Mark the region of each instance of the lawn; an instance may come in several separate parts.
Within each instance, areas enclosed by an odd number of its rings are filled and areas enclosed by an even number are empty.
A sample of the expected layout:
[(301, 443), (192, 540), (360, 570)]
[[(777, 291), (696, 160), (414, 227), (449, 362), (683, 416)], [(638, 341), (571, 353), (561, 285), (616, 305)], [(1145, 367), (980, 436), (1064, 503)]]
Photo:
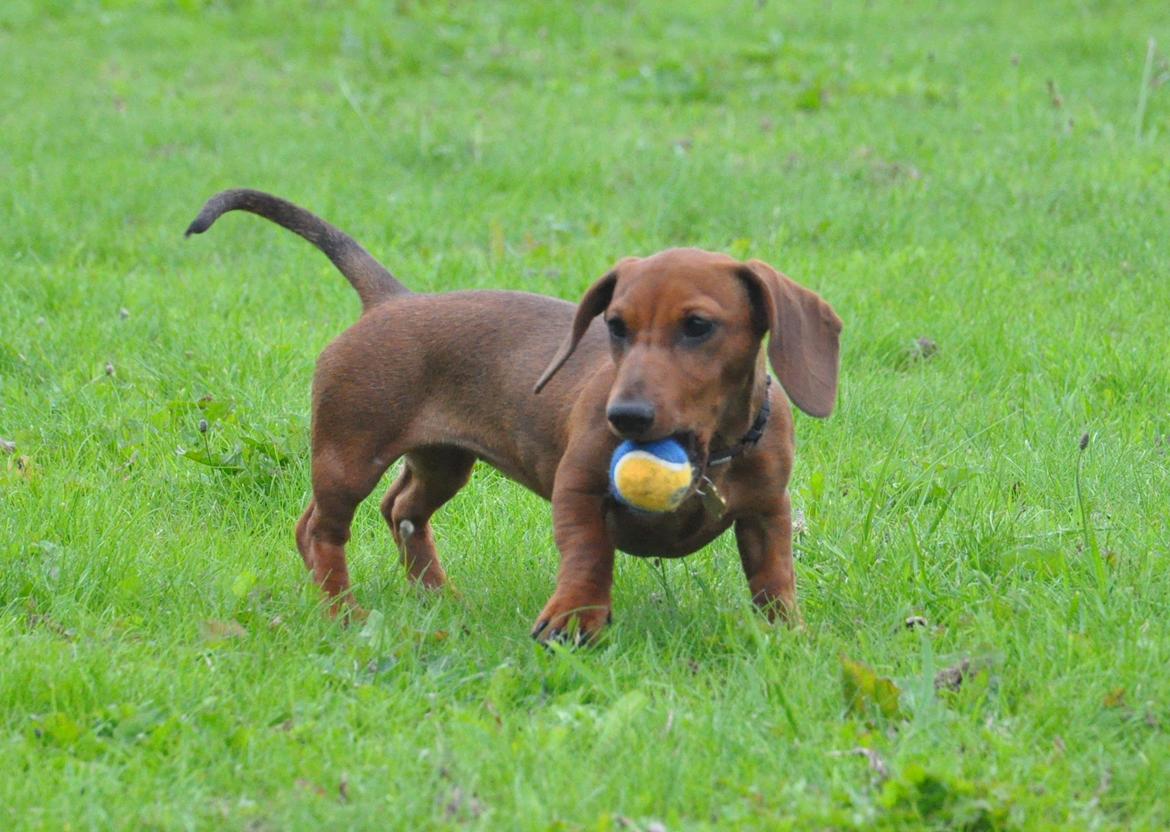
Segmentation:
[[(515, 3), (7, 0), (0, 9), (0, 257), (0, 828), (31, 829), (1155, 829), (1170, 827), (1170, 528), (1170, 363), (1165, 337), (1170, 297), (1170, 20), (1159, 2), (877, 2)], [(591, 650), (540, 649), (527, 636), (558, 568), (548, 505), (483, 465), (434, 524), (454, 592), (431, 596), (408, 586), (373, 498), (359, 510), (350, 551), (357, 596), (372, 616), (348, 629), (329, 620), (293, 546), (292, 527), (308, 497), (308, 390), (316, 353), (358, 316), (358, 299), (322, 255), (288, 233), (251, 216), (230, 215), (199, 239), (181, 234), (208, 195), (235, 185), (265, 189), (301, 203), (353, 234), (416, 291), (507, 287), (575, 299), (618, 258), (686, 244), (767, 260), (828, 299), (845, 321), (839, 408), (827, 422), (798, 415), (793, 498), (803, 517), (796, 568), (805, 629), (770, 628), (752, 609), (730, 534), (681, 562), (618, 558), (614, 624)]]

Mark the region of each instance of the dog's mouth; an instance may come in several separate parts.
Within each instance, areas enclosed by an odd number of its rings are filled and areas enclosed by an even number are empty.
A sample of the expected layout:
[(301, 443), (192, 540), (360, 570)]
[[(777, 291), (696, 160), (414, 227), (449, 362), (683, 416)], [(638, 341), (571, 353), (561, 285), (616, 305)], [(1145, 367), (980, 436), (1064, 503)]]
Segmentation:
[(707, 443), (701, 440), (694, 431), (681, 431), (673, 434), (669, 437), (678, 443), (683, 447), (692, 465), (701, 472), (705, 467), (707, 455)]

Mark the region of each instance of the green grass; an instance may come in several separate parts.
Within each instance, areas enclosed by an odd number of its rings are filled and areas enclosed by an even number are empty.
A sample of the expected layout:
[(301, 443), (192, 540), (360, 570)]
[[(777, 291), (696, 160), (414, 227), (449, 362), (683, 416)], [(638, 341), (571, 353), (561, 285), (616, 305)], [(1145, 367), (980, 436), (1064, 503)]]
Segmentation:
[[(622, 829), (781, 828), (1158, 829), (1170, 826), (1170, 647), (1168, 553), (1170, 226), (1170, 27), (1158, 2), (766, 3), (417, 3), (117, 2), (11, 0), (0, 9), (0, 252), (0, 436), (16, 445), (0, 458), (0, 828), (363, 828)], [(576, 297), (617, 258), (686, 243), (767, 260), (828, 298), (846, 322), (840, 409), (825, 423), (799, 416), (794, 499), (807, 517), (797, 567), (806, 631), (771, 630), (752, 611), (730, 538), (681, 562), (618, 560), (614, 625), (596, 650), (536, 649), (527, 630), (552, 589), (557, 562), (547, 505), (484, 467), (435, 522), (444, 562), (460, 593), (431, 598), (407, 587), (373, 499), (359, 511), (350, 553), (358, 598), (375, 612), (367, 626), (343, 629), (326, 620), (292, 543), (292, 525), (307, 499), (308, 389), (315, 353), (357, 316), (357, 297), (316, 251), (255, 217), (230, 216), (205, 237), (184, 242), (181, 232), (208, 195), (231, 185), (264, 188), (299, 202), (346, 228), (416, 290), (501, 287)], [(935, 692), (935, 674), (966, 659), (971, 669), (957, 692)]]

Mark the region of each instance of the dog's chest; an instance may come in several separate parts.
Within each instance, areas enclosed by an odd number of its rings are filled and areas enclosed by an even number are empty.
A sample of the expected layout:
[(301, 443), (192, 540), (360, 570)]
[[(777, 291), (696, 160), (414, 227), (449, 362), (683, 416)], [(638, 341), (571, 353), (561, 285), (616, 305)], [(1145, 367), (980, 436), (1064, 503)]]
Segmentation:
[(606, 526), (616, 548), (629, 554), (646, 557), (681, 557), (692, 553), (710, 542), (729, 527), (732, 521), (726, 512), (714, 513), (697, 494), (686, 500), (676, 511), (659, 514), (650, 514), (633, 511), (611, 500), (607, 506)]

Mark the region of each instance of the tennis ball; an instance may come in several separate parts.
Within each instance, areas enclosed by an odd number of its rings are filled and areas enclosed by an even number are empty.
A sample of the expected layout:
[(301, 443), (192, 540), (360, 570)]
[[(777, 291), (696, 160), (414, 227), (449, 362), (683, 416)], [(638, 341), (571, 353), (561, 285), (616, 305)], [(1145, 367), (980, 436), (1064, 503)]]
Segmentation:
[(646, 443), (625, 440), (614, 450), (610, 467), (610, 482), (612, 495), (625, 505), (644, 512), (659, 513), (672, 511), (678, 507), (690, 492), (695, 476), (695, 471), (683, 446), (674, 439), (668, 438)]

